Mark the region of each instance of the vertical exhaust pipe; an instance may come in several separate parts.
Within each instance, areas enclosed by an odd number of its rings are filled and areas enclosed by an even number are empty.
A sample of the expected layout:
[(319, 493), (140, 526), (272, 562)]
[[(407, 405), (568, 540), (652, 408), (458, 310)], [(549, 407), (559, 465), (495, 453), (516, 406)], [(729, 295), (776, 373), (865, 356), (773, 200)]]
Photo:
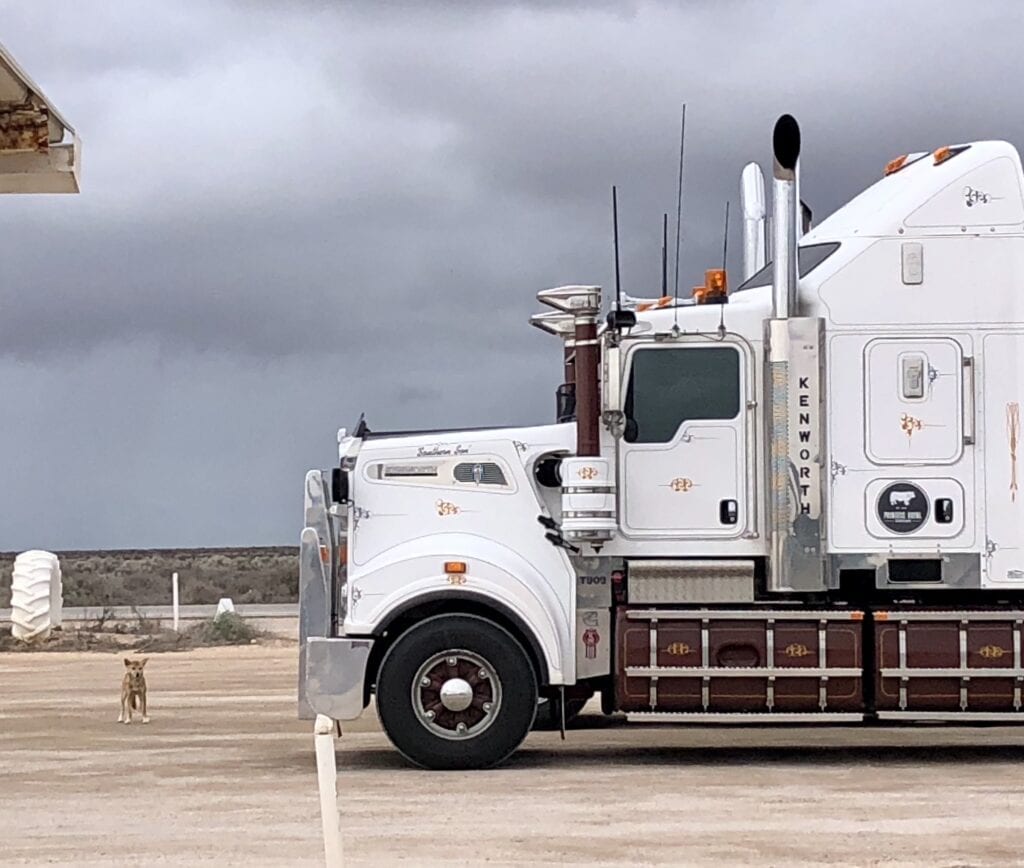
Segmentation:
[(773, 134), (773, 249), (774, 257), (773, 280), (773, 319), (786, 319), (797, 314), (797, 283), (798, 279), (797, 258), (798, 222), (798, 162), (801, 140), (799, 126), (791, 115), (785, 114), (777, 120)]
[(741, 177), (740, 194), (743, 219), (743, 270), (742, 279), (745, 281), (764, 266), (766, 261), (765, 240), (765, 223), (766, 213), (764, 176), (759, 165), (752, 161), (744, 167)]
[[(600, 455), (600, 391), (598, 366), (600, 357), (597, 324), (601, 306), (601, 292), (598, 286), (564, 286), (538, 292), (537, 300), (567, 315), (562, 326), (567, 330), (571, 321), (574, 356), (573, 372), (575, 387), (578, 456), (596, 457)], [(535, 323), (543, 328), (544, 318)]]
[(772, 318), (766, 324), (766, 360), (765, 379), (766, 429), (768, 433), (767, 508), (770, 551), (767, 588), (777, 592), (819, 592), (826, 589), (823, 519), (823, 462), (824, 424), (821, 399), (823, 362), (824, 322), (820, 318), (801, 316), (798, 303), (798, 235), (800, 129), (792, 115), (781, 116), (773, 132), (773, 247)]
[(597, 311), (592, 312), (576, 312), (574, 337), (575, 353), (575, 381), (577, 432), (577, 456), (600, 456), (599, 420), (600, 416), (599, 351), (597, 329)]

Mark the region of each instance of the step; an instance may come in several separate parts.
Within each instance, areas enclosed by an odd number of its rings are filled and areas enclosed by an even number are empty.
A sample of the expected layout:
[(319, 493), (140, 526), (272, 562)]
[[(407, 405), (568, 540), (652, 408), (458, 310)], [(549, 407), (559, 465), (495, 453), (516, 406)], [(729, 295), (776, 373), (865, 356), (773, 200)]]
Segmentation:
[(648, 712), (631, 712), (627, 714), (627, 721), (649, 723), (723, 723), (743, 725), (770, 723), (782, 723), (863, 722), (863, 714), (856, 712), (690, 712), (671, 712), (652, 711)]

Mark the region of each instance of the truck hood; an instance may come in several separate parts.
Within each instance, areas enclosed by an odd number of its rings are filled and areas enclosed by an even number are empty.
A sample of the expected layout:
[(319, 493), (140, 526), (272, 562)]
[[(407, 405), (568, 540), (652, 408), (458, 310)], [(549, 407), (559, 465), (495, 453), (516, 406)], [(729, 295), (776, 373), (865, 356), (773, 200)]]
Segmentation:
[[(525, 458), (548, 452), (574, 452), (576, 444), (576, 427), (574, 423), (501, 428), (472, 428), (444, 430), (380, 432), (364, 433), (358, 451), (363, 454), (384, 451), (394, 454), (397, 449), (411, 457), (439, 457), (469, 454), (478, 451), (481, 446), (499, 441), (513, 444), (519, 454)], [(353, 454), (351, 442), (343, 452), (343, 456)]]

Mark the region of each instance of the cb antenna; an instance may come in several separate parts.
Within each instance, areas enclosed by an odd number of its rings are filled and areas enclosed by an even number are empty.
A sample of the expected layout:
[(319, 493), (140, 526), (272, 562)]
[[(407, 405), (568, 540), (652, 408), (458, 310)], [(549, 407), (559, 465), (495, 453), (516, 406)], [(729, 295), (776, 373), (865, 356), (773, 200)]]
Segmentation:
[[(726, 201), (723, 237), (723, 252), (722, 267), (723, 273), (726, 269), (727, 259), (730, 201)], [(719, 338), (723, 340), (726, 334), (724, 322), (724, 315), (725, 305), (728, 301), (727, 295), (718, 300), (720, 307), (720, 321), (718, 329)]]
[(729, 224), (729, 219), (730, 201), (727, 199), (725, 210), (724, 230), (723, 239), (723, 255), (722, 266), (723, 270), (726, 269), (727, 263), (728, 236)]
[(678, 178), (675, 253), (674, 280), (674, 324), (678, 326), (679, 284), (679, 271), (681, 224), (681, 206), (682, 200), (685, 134), (686, 102), (682, 105), (681, 121), (680, 144)]
[(621, 292), (620, 275), (619, 252), (618, 220), (617, 211), (617, 188), (613, 184), (612, 189), (613, 223), (613, 238), (615, 270), (616, 310), (621, 312)]
[(662, 299), (668, 295), (667, 286), (668, 272), (667, 268), (668, 252), (668, 213), (663, 213), (663, 232), (662, 255), (662, 282), (661, 293)]

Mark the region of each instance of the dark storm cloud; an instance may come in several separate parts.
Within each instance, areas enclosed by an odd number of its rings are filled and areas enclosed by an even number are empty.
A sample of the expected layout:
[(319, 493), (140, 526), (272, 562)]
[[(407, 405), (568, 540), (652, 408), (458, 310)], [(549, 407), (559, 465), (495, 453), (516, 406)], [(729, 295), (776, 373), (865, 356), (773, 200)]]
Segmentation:
[[(721, 255), (722, 213), (747, 159), (768, 160), (771, 125), (781, 111), (796, 113), (804, 129), (803, 193), (819, 219), (873, 180), (892, 155), (953, 141), (993, 137), (1024, 143), (1024, 118), (1017, 109), (1022, 27), (1017, 3), (953, 4), (666, 3), (502, 2), (223, 3), (0, 3), (1, 38), (78, 128), (85, 142), (82, 196), (0, 200), (0, 376), (6, 408), (0, 448), (13, 459), (1, 471), (0, 547), (285, 542), (295, 539), (302, 470), (331, 462), (334, 429), (366, 410), (375, 428), (547, 421), (559, 369), (557, 344), (526, 325), (537, 289), (564, 282), (612, 283), (609, 185), (620, 185), (624, 286), (632, 295), (658, 294), (661, 213), (674, 213), (679, 107), (689, 103), (681, 287), (685, 293)], [(60, 517), (52, 517), (58, 470)]]

